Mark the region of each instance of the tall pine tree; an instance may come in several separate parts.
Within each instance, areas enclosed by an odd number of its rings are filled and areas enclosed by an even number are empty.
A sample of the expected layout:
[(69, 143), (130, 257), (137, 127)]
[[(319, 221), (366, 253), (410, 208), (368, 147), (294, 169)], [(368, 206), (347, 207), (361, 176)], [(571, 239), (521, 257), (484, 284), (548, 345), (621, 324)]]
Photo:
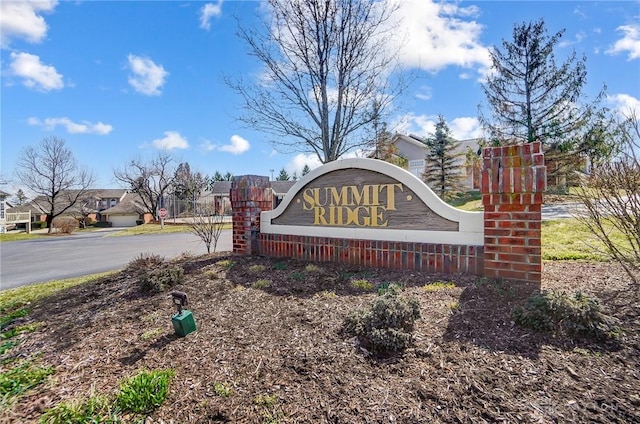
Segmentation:
[[(604, 88), (592, 102), (586, 101), (583, 91), (587, 81), (586, 56), (578, 58), (574, 50), (561, 64), (556, 64), (554, 51), (565, 31), (561, 30), (550, 36), (543, 20), (514, 25), (512, 41), (502, 40), (502, 47), (494, 46), (490, 53), (493, 73), (488, 76), (486, 83), (482, 85), (487, 100), (490, 117), (480, 111), (480, 119), (493, 141), (499, 144), (524, 143), (539, 141), (543, 143), (548, 163), (548, 174), (556, 178), (555, 183), (563, 184), (566, 176), (583, 163), (585, 133), (596, 115), (600, 113), (599, 104), (604, 94)], [(588, 146), (592, 152), (594, 146)]]
[(461, 178), (461, 162), (459, 159), (460, 154), (457, 150), (459, 143), (449, 135), (449, 129), (443, 116), (439, 115), (435, 128), (435, 133), (426, 138), (427, 152), (425, 159), (425, 167), (423, 175), (423, 181), (437, 193), (441, 198), (445, 198), (461, 190), (460, 182)]

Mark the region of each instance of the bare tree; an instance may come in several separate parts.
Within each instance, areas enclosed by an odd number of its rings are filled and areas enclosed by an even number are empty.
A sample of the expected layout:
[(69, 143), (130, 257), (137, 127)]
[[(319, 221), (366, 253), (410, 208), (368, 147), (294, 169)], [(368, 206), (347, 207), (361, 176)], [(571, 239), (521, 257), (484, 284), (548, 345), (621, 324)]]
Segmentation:
[(637, 282), (640, 276), (640, 122), (635, 111), (632, 111), (620, 125), (619, 131), (613, 133), (620, 136), (619, 144), (622, 150), (617, 157), (594, 168), (590, 176), (580, 190), (579, 196), (587, 212), (577, 218), (603, 243), (609, 256), (621, 264), (633, 280)]
[(53, 136), (43, 139), (37, 146), (25, 148), (18, 160), (16, 174), (22, 183), (37, 196), (34, 200), (45, 211), (47, 227), (51, 234), (53, 218), (63, 214), (73, 208), (79, 200), (84, 198), (94, 182), (94, 177), (89, 171), (80, 167), (72, 153), (65, 145), (65, 140)]
[(87, 228), (87, 222), (90, 214), (97, 212), (96, 208), (96, 204), (98, 200), (97, 196), (95, 191), (88, 191), (82, 198), (78, 199), (75, 206), (69, 210), (69, 214), (75, 218), (79, 223), (80, 228)]
[(273, 145), (286, 154), (292, 151), (314, 152), (323, 163), (335, 160), (348, 151), (367, 144), (368, 128), (390, 104), (404, 87), (399, 77), (393, 81), (395, 57), (386, 54), (383, 47), (393, 28), (389, 21), (396, 8), (388, 7), (389, 3), (364, 0), (268, 0), (270, 21), (262, 21), (262, 28), (240, 28), (240, 35), (248, 44), (250, 52), (265, 67), (259, 81), (251, 84), (241, 80), (226, 82), (243, 97), (244, 113), (239, 119), (254, 128), (274, 135)]
[(163, 201), (164, 197), (170, 190), (175, 179), (176, 163), (172, 156), (166, 152), (158, 152), (150, 161), (144, 161), (139, 158), (131, 161), (121, 169), (114, 170), (114, 175), (117, 180), (134, 193), (138, 194), (147, 212), (152, 214), (157, 217), (159, 207), (163, 207)]
[(211, 213), (200, 214), (193, 217), (193, 219), (188, 224), (191, 232), (197, 236), (204, 242), (207, 249), (207, 253), (211, 253), (211, 246), (213, 243), (213, 252), (216, 252), (217, 244), (224, 226), (224, 216), (211, 211)]

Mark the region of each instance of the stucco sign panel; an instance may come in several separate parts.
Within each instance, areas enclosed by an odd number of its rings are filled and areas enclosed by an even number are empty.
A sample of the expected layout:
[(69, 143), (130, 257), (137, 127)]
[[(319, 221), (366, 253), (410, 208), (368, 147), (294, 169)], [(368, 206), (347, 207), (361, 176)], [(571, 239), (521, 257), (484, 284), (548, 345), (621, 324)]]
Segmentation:
[(327, 164), (315, 169), (294, 185), (276, 210), (261, 212), (261, 233), (344, 238), (351, 239), (482, 245), (484, 241), (483, 213), (461, 211), (446, 204), (420, 180), (405, 170), (385, 162), (372, 159), (344, 159)]
[(386, 175), (370, 170), (349, 168), (337, 170), (325, 174), (310, 182), (297, 192), (288, 206), (280, 216), (272, 220), (273, 225), (286, 225), (367, 228), (418, 230), (429, 229), (433, 230), (458, 231), (458, 223), (437, 215), (406, 185)]

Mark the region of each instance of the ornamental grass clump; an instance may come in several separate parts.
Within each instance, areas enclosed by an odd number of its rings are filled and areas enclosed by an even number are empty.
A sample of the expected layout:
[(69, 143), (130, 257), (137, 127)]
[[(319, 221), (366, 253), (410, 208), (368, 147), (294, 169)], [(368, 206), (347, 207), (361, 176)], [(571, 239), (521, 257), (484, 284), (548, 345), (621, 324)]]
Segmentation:
[(369, 310), (361, 310), (355, 311), (348, 315), (343, 324), (343, 330), (346, 334), (358, 337), (361, 343), (376, 353), (398, 352), (407, 348), (412, 342), (412, 334), (415, 321), (420, 318), (420, 308), (419, 301), (415, 298), (406, 298), (401, 295), (401, 288), (392, 283), (385, 292), (376, 299)]
[(617, 339), (622, 331), (617, 319), (603, 313), (597, 299), (585, 295), (580, 292), (574, 292), (572, 296), (563, 291), (551, 291), (530, 296), (524, 306), (518, 307), (513, 310), (513, 315), (515, 322), (522, 326), (541, 331), (557, 331), (575, 337), (593, 338), (598, 340), (611, 339)]
[(184, 271), (182, 267), (170, 264), (166, 264), (161, 267), (143, 274), (138, 280), (143, 291), (151, 293), (161, 293), (172, 287), (181, 283), (184, 276)]

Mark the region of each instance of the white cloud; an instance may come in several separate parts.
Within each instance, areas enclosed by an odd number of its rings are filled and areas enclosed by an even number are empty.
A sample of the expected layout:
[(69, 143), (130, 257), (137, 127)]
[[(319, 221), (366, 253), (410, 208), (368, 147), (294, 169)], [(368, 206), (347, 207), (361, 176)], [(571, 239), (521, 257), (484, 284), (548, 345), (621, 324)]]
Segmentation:
[(415, 94), (415, 97), (421, 100), (428, 100), (432, 98), (432, 88), (428, 86), (422, 86), (421, 88), (420, 86), (420, 91)]
[(204, 29), (208, 31), (210, 28), (210, 22), (211, 18), (220, 16), (222, 12), (222, 6), (223, 0), (218, 0), (218, 3), (208, 3), (203, 6), (200, 11), (200, 28)]
[(310, 169), (314, 169), (321, 166), (321, 162), (316, 154), (308, 154), (300, 153), (293, 157), (285, 166), (286, 171), (289, 175), (293, 175), (295, 172), (297, 176), (302, 176), (302, 171), (305, 165), (308, 165)]
[(211, 141), (207, 139), (203, 139), (205, 140), (200, 144), (200, 147), (203, 151), (208, 152), (214, 151), (216, 149), (216, 145)]
[(23, 1), (4, 1), (0, 2), (0, 29), (0, 47), (4, 48), (8, 48), (11, 40), (16, 38), (23, 39), (29, 42), (34, 43), (40, 42), (46, 35), (48, 27), (44, 19), (39, 13), (46, 12), (52, 12), (58, 2), (53, 0)]
[(169, 74), (162, 66), (154, 63), (151, 59), (129, 54), (128, 57), (129, 68), (132, 73), (128, 79), (129, 84), (139, 93), (151, 96), (161, 94), (160, 88), (166, 83), (166, 78)]
[(186, 139), (179, 134), (178, 132), (174, 131), (165, 131), (164, 134), (164, 138), (153, 140), (152, 143), (153, 146), (159, 149), (165, 150), (182, 149), (188, 149), (189, 145)]
[(230, 139), (230, 144), (224, 145), (217, 148), (221, 151), (228, 152), (237, 155), (244, 153), (250, 149), (250, 143), (245, 139), (238, 135), (233, 135)]
[(468, 68), (486, 68), (490, 66), (489, 50), (479, 41), (484, 26), (473, 20), (468, 19), (477, 16), (478, 10), (475, 6), (463, 7), (453, 3), (435, 2), (431, 0), (402, 0), (399, 4), (398, 15), (400, 19), (398, 26), (406, 31), (395, 30), (396, 37), (389, 48), (399, 51), (399, 58), (402, 64), (406, 66), (436, 72), (452, 65)]
[(62, 89), (64, 86), (62, 75), (58, 74), (56, 70), (53, 66), (45, 65), (40, 62), (39, 56), (21, 52), (19, 53), (12, 52), (10, 55), (12, 62), (10, 66), (13, 75), (24, 78), (23, 84), (29, 88), (44, 91), (48, 91), (56, 89)]
[(621, 115), (625, 116), (634, 111), (638, 114), (640, 114), (640, 100), (630, 95), (626, 94), (616, 94), (614, 95), (607, 96), (607, 103), (611, 104), (613, 108)]
[(639, 23), (634, 25), (624, 25), (617, 28), (617, 31), (623, 32), (624, 34), (623, 38), (619, 39), (611, 48), (607, 50), (607, 54), (616, 54), (622, 52), (628, 51), (628, 60), (640, 59), (640, 27)]
[[(397, 127), (399, 132), (407, 134), (413, 134), (422, 137), (428, 136), (434, 133), (436, 124), (438, 120), (438, 115), (415, 115), (410, 113), (400, 118)], [(446, 122), (452, 137), (458, 140), (462, 140), (481, 137), (483, 135), (481, 126), (477, 118), (473, 117), (458, 117)]]
[(458, 140), (462, 140), (482, 137), (483, 133), (482, 128), (478, 119), (474, 117), (458, 117), (460, 118), (455, 118), (451, 121), (447, 123), (449, 127), (451, 135)]
[(84, 121), (77, 123), (66, 117), (54, 118), (45, 118), (44, 121), (34, 117), (29, 117), (27, 123), (32, 126), (41, 126), (49, 131), (53, 130), (58, 126), (64, 126), (69, 134), (90, 134), (107, 135), (114, 129), (111, 125), (102, 123), (103, 122), (92, 123), (88, 121)]

